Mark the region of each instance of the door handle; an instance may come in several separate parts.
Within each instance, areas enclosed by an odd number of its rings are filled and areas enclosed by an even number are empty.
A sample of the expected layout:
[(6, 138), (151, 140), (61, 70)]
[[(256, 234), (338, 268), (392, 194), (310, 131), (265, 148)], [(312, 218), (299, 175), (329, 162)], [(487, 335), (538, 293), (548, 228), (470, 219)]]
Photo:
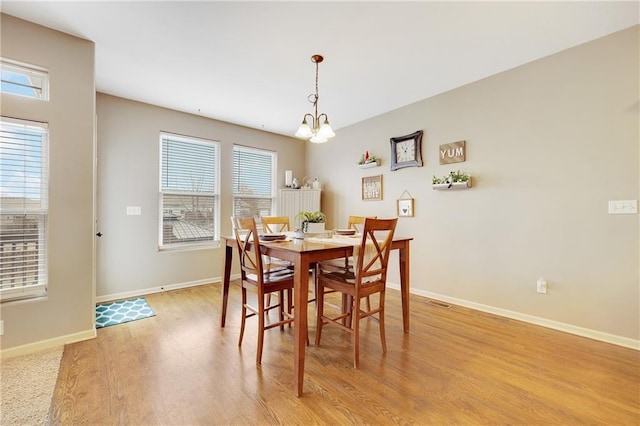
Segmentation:
[(96, 233), (97, 238), (98, 237), (101, 237), (103, 234), (100, 232)]

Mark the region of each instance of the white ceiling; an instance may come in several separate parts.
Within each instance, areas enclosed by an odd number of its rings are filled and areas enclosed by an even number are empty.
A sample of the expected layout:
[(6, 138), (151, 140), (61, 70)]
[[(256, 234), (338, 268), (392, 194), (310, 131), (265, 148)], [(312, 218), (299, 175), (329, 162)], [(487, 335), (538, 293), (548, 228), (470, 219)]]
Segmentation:
[(1, 1), (2, 12), (95, 42), (97, 91), (285, 135), (294, 134), (305, 112), (313, 111), (306, 97), (314, 91), (315, 68), (309, 57), (316, 52), (326, 57), (319, 70), (319, 112), (326, 112), (337, 129), (640, 23), (638, 1), (616, 2), (333, 2), (186, 2), (116, 1), (70, 2)]

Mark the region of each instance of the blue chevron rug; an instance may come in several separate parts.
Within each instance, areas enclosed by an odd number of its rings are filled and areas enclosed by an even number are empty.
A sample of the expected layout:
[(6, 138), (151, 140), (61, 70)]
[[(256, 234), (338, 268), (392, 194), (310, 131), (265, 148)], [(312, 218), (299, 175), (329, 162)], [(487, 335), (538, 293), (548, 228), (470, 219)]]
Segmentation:
[(137, 298), (128, 300), (114, 302), (110, 302), (96, 305), (96, 328), (102, 328), (110, 326), (129, 322), (141, 319), (155, 316), (155, 314), (147, 302), (145, 298)]

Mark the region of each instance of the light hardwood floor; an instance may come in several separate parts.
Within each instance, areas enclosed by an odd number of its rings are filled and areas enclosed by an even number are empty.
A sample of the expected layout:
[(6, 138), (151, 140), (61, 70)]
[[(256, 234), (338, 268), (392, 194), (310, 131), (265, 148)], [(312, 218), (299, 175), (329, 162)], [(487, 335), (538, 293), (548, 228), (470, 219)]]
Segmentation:
[[(50, 413), (52, 424), (75, 425), (145, 425), (342, 424), (571, 425), (640, 425), (640, 352), (460, 307), (442, 307), (416, 295), (411, 298), (411, 332), (403, 334), (399, 292), (387, 291), (387, 354), (382, 355), (377, 323), (366, 319), (363, 324), (360, 370), (353, 370), (350, 335), (333, 327), (325, 329), (321, 346), (310, 346), (307, 350), (304, 396), (294, 397), (292, 362), (293, 352), (292, 329), (266, 331), (262, 366), (255, 365), (256, 318), (249, 319), (242, 348), (237, 347), (240, 313), (238, 284), (232, 283), (227, 327), (220, 329), (220, 288), (214, 284), (146, 296), (157, 316), (99, 330), (97, 339), (66, 345)], [(313, 343), (315, 319), (308, 330)], [(310, 304), (310, 318), (316, 312)]]

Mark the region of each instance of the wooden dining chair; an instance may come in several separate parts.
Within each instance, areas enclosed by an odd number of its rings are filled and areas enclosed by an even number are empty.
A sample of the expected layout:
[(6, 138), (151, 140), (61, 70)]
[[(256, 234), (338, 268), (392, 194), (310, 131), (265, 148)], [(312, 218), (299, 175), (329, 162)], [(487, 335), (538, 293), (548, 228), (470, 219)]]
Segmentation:
[[(339, 272), (322, 270), (319, 268), (317, 277), (318, 285), (318, 303), (317, 314), (316, 345), (320, 344), (323, 326), (328, 324), (336, 326), (353, 334), (353, 346), (354, 368), (359, 368), (359, 350), (360, 320), (377, 314), (380, 330), (380, 335), (383, 351), (386, 352), (386, 343), (384, 319), (384, 307), (388, 260), (397, 218), (391, 219), (374, 219), (366, 218), (360, 244), (354, 248), (354, 257), (355, 261), (354, 274), (344, 270)], [(350, 302), (349, 306), (338, 315), (333, 316), (325, 315), (324, 308), (324, 297), (327, 289), (340, 292)], [(379, 302), (377, 307), (362, 309), (361, 299), (377, 293)]]
[[(347, 257), (340, 259), (335, 259), (323, 262), (322, 269), (329, 271), (341, 272), (343, 271), (354, 275), (354, 262), (353, 257)], [(374, 219), (378, 216), (371, 216), (370, 217), (349, 215), (347, 229), (352, 229), (361, 235), (365, 219), (370, 218)], [(370, 309), (370, 298), (366, 298), (367, 309)]]
[(270, 233), (281, 233), (290, 231), (290, 221), (288, 216), (262, 216), (261, 220), (264, 231)]
[[(290, 231), (290, 224), (288, 216), (264, 216), (260, 218), (262, 224), (262, 228), (265, 233), (284, 233)], [(290, 262), (279, 260), (274, 261), (272, 257), (265, 256), (264, 260), (274, 268), (282, 267), (285, 268), (291, 268)]]
[[(290, 231), (290, 221), (288, 216), (263, 216), (261, 219), (264, 232), (275, 233), (286, 232)], [(293, 265), (289, 262), (279, 260), (275, 261), (271, 258), (269, 258), (269, 262), (275, 266), (273, 267), (285, 267), (293, 269)], [(316, 302), (315, 293), (316, 295), (315, 286), (314, 285), (311, 289), (313, 295), (309, 302)], [(309, 269), (311, 274), (315, 274), (315, 266)], [(270, 295), (268, 295), (267, 300), (270, 304)], [(314, 284), (315, 282), (315, 278), (313, 278)]]
[[(242, 292), (242, 312), (241, 327), (238, 346), (241, 346), (245, 329), (246, 319), (254, 316), (258, 316), (258, 342), (256, 358), (256, 363), (261, 364), (264, 336), (264, 331), (278, 326), (284, 331), (284, 325), (293, 322), (292, 307), (292, 292), (294, 285), (294, 274), (292, 269), (284, 268), (271, 269), (263, 264), (262, 251), (255, 220), (251, 217), (246, 218), (232, 217), (232, 224), (238, 250), (241, 270)], [(266, 324), (266, 313), (274, 309), (278, 309), (278, 321)], [(247, 290), (254, 291), (257, 295), (257, 306), (250, 305), (247, 296)], [(273, 305), (266, 301), (265, 296), (272, 293), (278, 293), (278, 303)]]

